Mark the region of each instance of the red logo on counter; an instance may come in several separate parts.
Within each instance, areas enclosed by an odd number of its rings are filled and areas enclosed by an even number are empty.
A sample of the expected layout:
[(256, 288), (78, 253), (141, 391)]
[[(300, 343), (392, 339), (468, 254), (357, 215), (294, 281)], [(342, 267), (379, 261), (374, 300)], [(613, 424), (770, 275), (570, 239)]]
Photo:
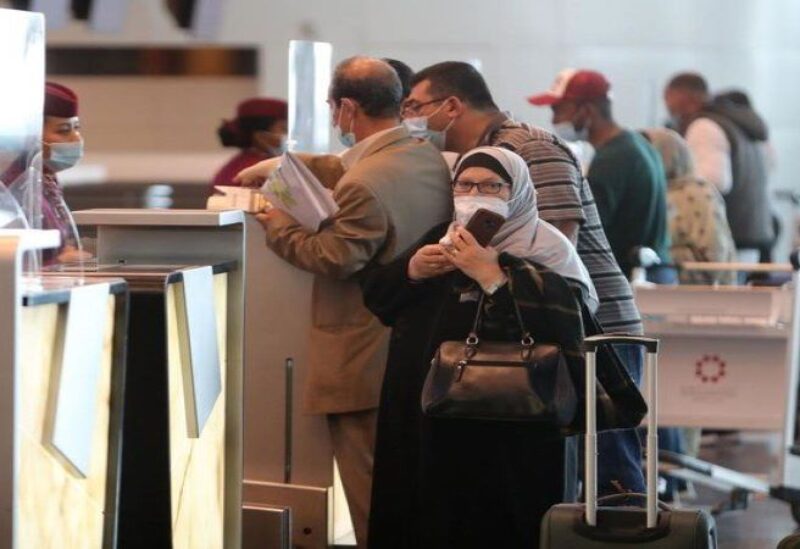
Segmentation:
[(695, 375), (704, 383), (719, 383), (726, 374), (726, 363), (717, 355), (704, 355), (701, 359), (697, 360), (695, 364)]

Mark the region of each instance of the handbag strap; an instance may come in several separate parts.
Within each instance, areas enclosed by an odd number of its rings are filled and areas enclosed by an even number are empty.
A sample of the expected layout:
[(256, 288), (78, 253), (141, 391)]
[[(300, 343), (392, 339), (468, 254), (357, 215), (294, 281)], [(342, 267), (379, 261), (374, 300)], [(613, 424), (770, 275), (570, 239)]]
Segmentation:
[[(472, 328), (467, 338), (466, 342), (469, 347), (473, 347), (477, 346), (480, 340), (478, 333), (481, 323), (486, 294), (481, 291), (476, 313)], [(521, 344), (526, 347), (530, 347), (534, 344), (534, 340), (525, 326), (519, 306), (516, 299), (512, 293), (511, 298), (513, 304), (514, 314), (522, 335), (521, 340)]]

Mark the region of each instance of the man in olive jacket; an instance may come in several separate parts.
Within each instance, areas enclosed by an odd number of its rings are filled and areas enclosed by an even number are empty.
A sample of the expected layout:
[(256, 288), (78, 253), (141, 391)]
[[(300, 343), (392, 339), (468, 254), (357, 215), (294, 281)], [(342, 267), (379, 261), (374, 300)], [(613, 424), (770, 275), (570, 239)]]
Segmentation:
[(365, 548), (377, 408), (387, 354), (389, 331), (364, 307), (361, 292), (353, 277), (370, 263), (387, 263), (408, 248), (432, 227), (451, 218), (452, 204), (448, 169), (438, 150), (426, 141), (412, 138), (400, 123), (401, 84), (392, 67), (377, 59), (355, 56), (336, 67), (329, 94), (334, 123), (344, 145), (352, 147), (341, 157), (346, 171), (335, 187), (333, 196), (340, 210), (314, 234), (285, 213), (275, 209), (258, 217), (266, 230), (268, 247), (291, 264), (316, 274), (314, 281), (308, 379), (304, 401), (307, 412), (326, 414), (359, 546)]

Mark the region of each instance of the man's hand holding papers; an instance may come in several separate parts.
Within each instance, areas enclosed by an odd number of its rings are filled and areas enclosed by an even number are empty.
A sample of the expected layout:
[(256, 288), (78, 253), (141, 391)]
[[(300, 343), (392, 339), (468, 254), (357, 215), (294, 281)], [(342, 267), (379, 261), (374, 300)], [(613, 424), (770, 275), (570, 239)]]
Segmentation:
[[(332, 197), (331, 191), (325, 188), (319, 180), (304, 163), (291, 153), (288, 152), (281, 156), (281, 162), (279, 167), (273, 171), (261, 188), (262, 192), (274, 208), (278, 209), (292, 217), (307, 229), (313, 232), (317, 232), (322, 222), (335, 214), (339, 209)], [(259, 216), (259, 220), (263, 223), (268, 221), (269, 215)]]

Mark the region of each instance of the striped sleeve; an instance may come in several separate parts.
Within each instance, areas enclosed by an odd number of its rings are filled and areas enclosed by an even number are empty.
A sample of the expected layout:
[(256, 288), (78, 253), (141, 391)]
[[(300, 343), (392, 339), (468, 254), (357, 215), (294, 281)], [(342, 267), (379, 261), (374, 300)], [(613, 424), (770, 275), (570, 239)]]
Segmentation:
[(606, 237), (591, 189), (581, 173), (578, 161), (567, 147), (550, 133), (538, 128), (508, 120), (493, 137), (492, 144), (510, 149), (520, 155), (527, 163), (537, 195), (537, 201), (540, 217), (550, 222), (576, 221), (580, 223), (576, 248), (594, 283), (600, 302), (597, 317), (605, 332), (642, 333), (641, 321), (630, 285), (617, 264)]
[(524, 159), (529, 168), (531, 178), (537, 193), (537, 205), (540, 217), (549, 222), (576, 221), (582, 224), (586, 221), (581, 200), (581, 192), (582, 176), (578, 167), (573, 158), (558, 144), (544, 139), (527, 140), (514, 149)]

